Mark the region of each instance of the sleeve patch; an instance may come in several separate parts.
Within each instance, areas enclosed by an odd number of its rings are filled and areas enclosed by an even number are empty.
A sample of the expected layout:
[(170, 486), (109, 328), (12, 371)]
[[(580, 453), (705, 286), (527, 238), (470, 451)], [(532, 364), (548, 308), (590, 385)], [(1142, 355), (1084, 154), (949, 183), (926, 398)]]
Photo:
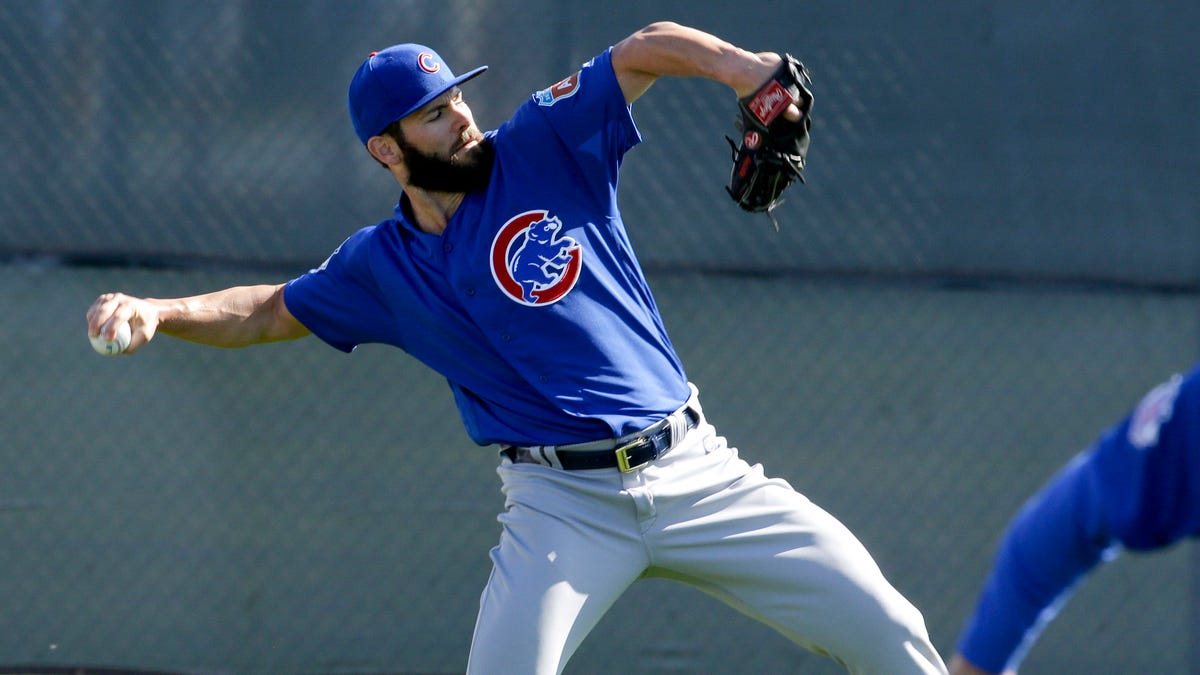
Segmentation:
[(533, 97), (539, 106), (548, 107), (552, 106), (557, 102), (572, 96), (580, 89), (580, 72), (577, 72), (548, 88), (536, 92)]

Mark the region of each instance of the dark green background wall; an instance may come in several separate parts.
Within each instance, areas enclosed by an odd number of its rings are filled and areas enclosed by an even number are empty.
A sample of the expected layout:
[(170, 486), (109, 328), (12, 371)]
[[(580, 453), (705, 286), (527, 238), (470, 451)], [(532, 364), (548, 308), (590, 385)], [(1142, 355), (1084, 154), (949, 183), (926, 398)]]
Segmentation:
[[(517, 103), (646, 22), (667, 17), (706, 29), (748, 48), (793, 52), (811, 69), (818, 102), (808, 181), (778, 211), (782, 231), (738, 211), (723, 193), (733, 110), (730, 93), (707, 80), (662, 81), (634, 107), (646, 143), (629, 154), (621, 181), (626, 218), (671, 333), (712, 419), (730, 442), (843, 519), (864, 540), (893, 581), (922, 608), (936, 643), (948, 657), (1006, 519), (1049, 474), (1172, 372), (1190, 367), (1200, 346), (1197, 96), (1196, 6), (1187, 3), (1037, 2), (630, 2), (168, 2), (0, 2), (0, 337), (7, 346), (0, 362), (0, 664), (88, 664), (209, 673), (461, 672), (502, 504), (493, 451), (469, 444), (444, 383), (404, 354), (370, 345), (347, 357), (313, 340), (228, 352), (162, 339), (134, 358), (100, 359), (86, 346), (83, 311), (108, 289), (164, 297), (289, 278), (318, 263), (349, 233), (388, 215), (398, 191), (358, 145), (345, 114), (345, 83), (366, 52), (401, 40), (430, 43), (459, 71), (485, 62), (493, 68), (465, 90), (482, 126), (498, 125)], [(1197, 673), (1196, 556), (1189, 543), (1153, 556), (1127, 556), (1096, 574), (1034, 650), (1023, 673)], [(567, 672), (838, 672), (705, 596), (664, 582), (642, 582), (627, 594), (584, 645)]]

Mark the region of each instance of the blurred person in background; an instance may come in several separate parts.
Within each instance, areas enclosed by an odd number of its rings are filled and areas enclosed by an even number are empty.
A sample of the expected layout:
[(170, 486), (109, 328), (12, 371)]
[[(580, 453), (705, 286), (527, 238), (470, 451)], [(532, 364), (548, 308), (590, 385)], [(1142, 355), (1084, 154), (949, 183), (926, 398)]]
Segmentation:
[(975, 608), (963, 630), (950, 663), (951, 675), (1013, 674), (1045, 628), (1092, 570), (1114, 559), (1121, 550), (1145, 552), (1163, 549), (1200, 530), (1200, 372), (1196, 368), (1183, 375), (1176, 375), (1151, 390), (1124, 419), (1104, 432), (1093, 445), (1075, 456), (1023, 505), (1006, 529)]

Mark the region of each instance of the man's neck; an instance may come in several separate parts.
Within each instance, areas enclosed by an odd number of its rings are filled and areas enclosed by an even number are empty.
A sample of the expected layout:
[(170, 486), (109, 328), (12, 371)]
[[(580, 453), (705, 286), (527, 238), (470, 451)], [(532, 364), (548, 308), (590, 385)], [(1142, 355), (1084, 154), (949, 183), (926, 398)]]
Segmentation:
[(452, 193), (434, 192), (408, 186), (404, 190), (416, 226), (422, 231), (440, 236), (444, 231), (449, 221), (463, 201), (466, 193)]

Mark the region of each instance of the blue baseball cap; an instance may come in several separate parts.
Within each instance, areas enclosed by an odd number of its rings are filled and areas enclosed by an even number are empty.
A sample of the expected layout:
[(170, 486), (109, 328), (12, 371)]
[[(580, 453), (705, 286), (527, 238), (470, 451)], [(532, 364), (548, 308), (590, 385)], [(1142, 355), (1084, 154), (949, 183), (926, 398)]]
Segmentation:
[(372, 52), (357, 70), (350, 84), (348, 98), (350, 114), (355, 131), (364, 145), (372, 137), (380, 133), (393, 122), (410, 114), (452, 88), (483, 73), (489, 66), (481, 66), (456, 77), (435, 51), (424, 45), (408, 43), (393, 46), (378, 52)]

